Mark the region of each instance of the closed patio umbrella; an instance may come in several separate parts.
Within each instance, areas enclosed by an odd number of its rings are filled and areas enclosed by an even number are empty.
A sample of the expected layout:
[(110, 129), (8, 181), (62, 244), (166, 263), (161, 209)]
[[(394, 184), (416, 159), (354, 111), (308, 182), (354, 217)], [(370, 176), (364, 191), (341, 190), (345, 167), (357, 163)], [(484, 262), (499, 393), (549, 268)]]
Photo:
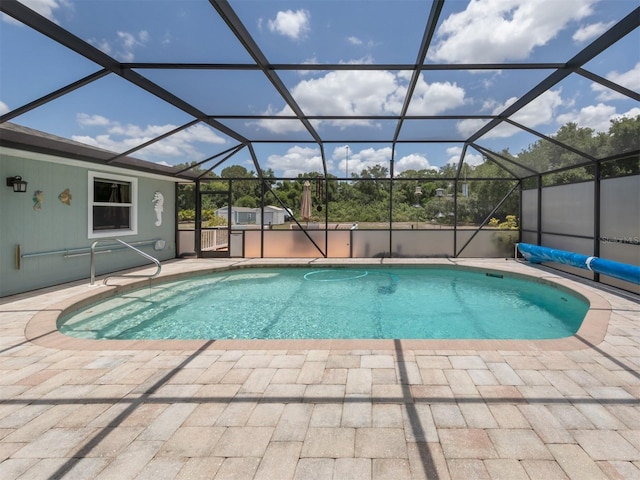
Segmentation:
[(310, 185), (309, 181), (305, 181), (303, 185), (303, 191), (301, 200), (300, 213), (301, 218), (307, 222), (311, 219), (312, 213), (312, 207)]

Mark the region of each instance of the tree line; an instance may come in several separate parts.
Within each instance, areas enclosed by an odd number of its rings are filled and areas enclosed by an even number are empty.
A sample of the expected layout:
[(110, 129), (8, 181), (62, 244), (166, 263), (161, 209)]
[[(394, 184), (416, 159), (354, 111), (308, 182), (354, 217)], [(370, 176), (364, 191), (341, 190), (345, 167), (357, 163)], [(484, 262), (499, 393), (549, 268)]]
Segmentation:
[[(266, 204), (287, 208), (294, 216), (298, 216), (305, 179), (311, 183), (314, 221), (345, 222), (432, 222), (447, 224), (453, 222), (454, 198), (458, 223), (479, 224), (491, 216), (494, 223), (510, 223), (519, 213), (519, 178), (524, 178), (522, 188), (535, 188), (541, 181), (543, 186), (592, 180), (598, 167), (601, 177), (631, 175), (640, 173), (640, 114), (634, 118), (623, 118), (611, 121), (609, 132), (599, 132), (570, 123), (563, 126), (549, 140), (541, 139), (514, 155), (507, 149), (493, 153), (483, 149), (483, 162), (475, 167), (463, 163), (461, 173), (457, 175), (458, 166), (449, 164), (436, 169), (406, 170), (389, 179), (389, 168), (383, 165), (374, 165), (352, 174), (348, 181), (330, 174), (325, 178), (321, 172), (305, 172), (292, 179), (278, 179), (271, 169), (262, 172), (263, 183), (254, 172), (239, 165), (232, 165), (221, 170), (220, 175), (208, 173), (202, 191), (230, 191), (232, 206), (256, 208)], [(193, 184), (182, 184), (179, 189), (178, 206), (182, 221), (194, 216), (195, 193)], [(217, 195), (202, 195), (203, 210), (212, 218), (216, 209), (228, 204), (228, 196)], [(615, 159), (598, 164), (591, 159), (611, 158)]]

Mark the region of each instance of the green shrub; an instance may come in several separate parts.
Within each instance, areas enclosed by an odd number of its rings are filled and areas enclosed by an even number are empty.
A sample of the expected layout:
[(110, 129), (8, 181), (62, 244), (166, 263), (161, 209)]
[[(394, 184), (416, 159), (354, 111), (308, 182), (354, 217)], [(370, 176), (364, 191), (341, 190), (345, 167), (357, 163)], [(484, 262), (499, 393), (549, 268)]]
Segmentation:
[(227, 225), (227, 219), (219, 216), (214, 215), (206, 221), (206, 227), (210, 227), (225, 226)]
[(192, 209), (183, 209), (178, 211), (178, 220), (181, 222), (191, 222), (195, 221), (195, 211)]
[(518, 225), (516, 216), (514, 215), (507, 215), (506, 217), (506, 221), (501, 223), (498, 225), (500, 229), (514, 230), (518, 230)]

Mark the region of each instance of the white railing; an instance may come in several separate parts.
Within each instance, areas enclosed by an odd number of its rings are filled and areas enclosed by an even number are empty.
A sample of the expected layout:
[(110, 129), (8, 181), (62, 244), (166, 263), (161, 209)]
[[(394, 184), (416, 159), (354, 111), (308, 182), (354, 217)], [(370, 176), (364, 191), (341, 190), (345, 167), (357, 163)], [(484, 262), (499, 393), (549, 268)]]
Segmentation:
[(219, 250), (228, 248), (229, 236), (229, 231), (226, 227), (222, 229), (216, 229), (202, 230), (201, 235), (201, 250)]

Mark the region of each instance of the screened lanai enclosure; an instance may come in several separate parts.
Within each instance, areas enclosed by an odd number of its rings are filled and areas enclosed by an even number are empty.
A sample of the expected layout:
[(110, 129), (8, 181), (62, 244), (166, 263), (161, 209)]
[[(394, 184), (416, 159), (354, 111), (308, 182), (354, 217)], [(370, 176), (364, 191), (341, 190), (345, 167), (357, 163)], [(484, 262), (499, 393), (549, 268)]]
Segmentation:
[[(72, 161), (171, 178), (176, 188), (164, 212), (175, 225), (175, 256), (297, 258), (513, 257), (518, 241), (640, 265), (640, 9), (637, 2), (618, 0), (376, 0), (277, 1), (263, 0), (1, 1), (0, 146), (51, 155), (54, 140)], [(633, 290), (637, 287), (584, 270), (556, 266), (576, 274)]]

